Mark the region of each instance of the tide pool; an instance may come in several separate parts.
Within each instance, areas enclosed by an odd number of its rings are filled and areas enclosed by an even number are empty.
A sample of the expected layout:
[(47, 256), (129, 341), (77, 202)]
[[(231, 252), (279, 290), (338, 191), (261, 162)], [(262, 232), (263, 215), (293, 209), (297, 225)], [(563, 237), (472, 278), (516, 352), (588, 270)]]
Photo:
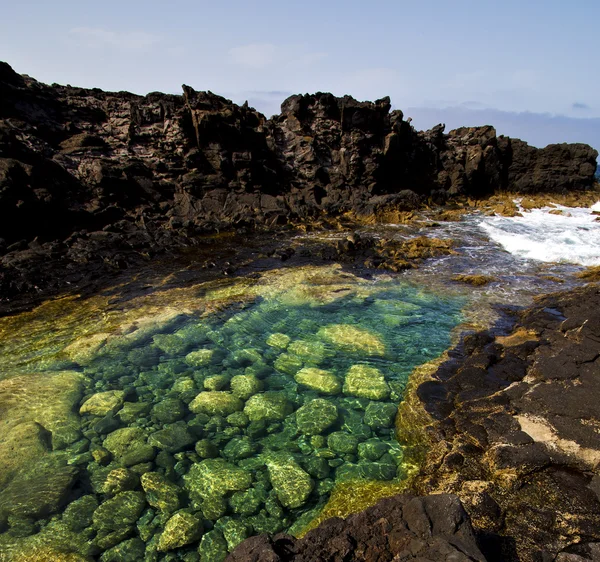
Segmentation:
[(120, 303), (114, 296), (56, 302), (21, 317), (0, 319), (0, 421), (4, 429), (0, 444), (0, 552), (9, 560), (34, 559), (41, 551), (48, 561), (68, 552), (77, 560), (96, 555), (101, 560), (222, 560), (244, 537), (265, 532), (298, 534), (317, 517), (336, 488), (359, 489), (361, 484), (401, 482), (408, 472), (402, 448), (395, 438), (395, 417), (412, 370), (437, 357), (451, 345), (451, 332), (461, 321), (465, 297), (430, 291), (392, 276), (364, 280), (333, 267), (308, 267), (271, 272), (252, 280), (245, 279), (160, 291)]

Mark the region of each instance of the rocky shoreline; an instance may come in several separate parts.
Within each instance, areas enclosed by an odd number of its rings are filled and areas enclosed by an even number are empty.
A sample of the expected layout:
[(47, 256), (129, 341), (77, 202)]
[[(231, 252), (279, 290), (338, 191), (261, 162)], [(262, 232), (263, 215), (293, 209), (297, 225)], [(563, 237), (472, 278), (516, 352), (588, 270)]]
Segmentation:
[(80, 289), (101, 278), (114, 278), (120, 271), (190, 247), (202, 249), (206, 244), (205, 234), (221, 231), (273, 231), (315, 223), (322, 227), (346, 215), (357, 220), (389, 220), (428, 204), (438, 205), (462, 197), (481, 198), (500, 191), (561, 193), (592, 188), (598, 152), (584, 144), (562, 144), (536, 149), (517, 139), (498, 136), (492, 126), (457, 129), (446, 134), (442, 125), (425, 132), (416, 131), (398, 110), (392, 111), (388, 97), (374, 102), (359, 102), (348, 96), (340, 98), (325, 93), (292, 96), (283, 102), (281, 114), (269, 119), (246, 105), (240, 106), (210, 92), (198, 92), (184, 85), (183, 95), (152, 93), (145, 96), (39, 83), (30, 77), (18, 75), (7, 63), (0, 63), (0, 291), (3, 310), (10, 312), (21, 294), (40, 298)]
[[(177, 263), (194, 262), (190, 277), (212, 279), (234, 274), (248, 275), (259, 260), (265, 269), (289, 260), (300, 265), (318, 260), (351, 264), (366, 270), (411, 268), (419, 259), (453, 252), (451, 241), (432, 238), (401, 243), (354, 233), (339, 240), (304, 246), (292, 243), (292, 233), (308, 229), (350, 230), (364, 223), (411, 221), (424, 208), (442, 220), (453, 220), (491, 196), (591, 193), (598, 153), (586, 144), (554, 145), (538, 150), (519, 140), (496, 135), (492, 127), (461, 128), (446, 134), (442, 125), (425, 132), (416, 131), (386, 97), (373, 103), (323, 94), (293, 96), (284, 101), (281, 114), (268, 119), (250, 107), (184, 86), (182, 96), (154, 93), (145, 96), (39, 83), (0, 62), (0, 314), (10, 314), (56, 294), (94, 293), (136, 273), (140, 281), (128, 286), (137, 296), (149, 288), (143, 277), (147, 265), (163, 259), (163, 272), (178, 271)], [(405, 560), (579, 562), (600, 560), (600, 383), (600, 289), (593, 284), (576, 291), (547, 296), (520, 313), (511, 334), (470, 333), (412, 397), (426, 423), (427, 447), (419, 452), (420, 473), (410, 481), (409, 494), (389, 498), (345, 520), (331, 519), (298, 540), (286, 535), (260, 535), (244, 541), (228, 556), (228, 561)], [(140, 554), (140, 539), (131, 553), (112, 550), (116, 561)], [(71, 481), (74, 469), (62, 466), (56, 477)], [(401, 443), (406, 423), (402, 410), (396, 422)], [(173, 272), (172, 286), (186, 285), (186, 275)], [(46, 438), (36, 428), (30, 439), (42, 443)], [(498, 210), (507, 214), (515, 212), (509, 200)]]

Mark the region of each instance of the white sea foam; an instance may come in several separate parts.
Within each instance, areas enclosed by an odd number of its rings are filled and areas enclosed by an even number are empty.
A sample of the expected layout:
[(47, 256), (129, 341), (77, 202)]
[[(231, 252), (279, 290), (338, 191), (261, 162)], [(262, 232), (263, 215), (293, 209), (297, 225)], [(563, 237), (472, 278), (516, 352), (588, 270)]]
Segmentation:
[[(484, 217), (479, 225), (493, 241), (497, 242), (507, 251), (520, 257), (548, 262), (558, 262), (578, 264), (586, 266), (600, 265), (600, 222), (596, 221), (597, 216), (591, 213), (600, 210), (600, 201), (590, 208), (569, 208), (560, 206), (537, 209), (528, 212), (524, 211), (522, 217)], [(549, 214), (552, 209), (562, 210), (562, 214)]]

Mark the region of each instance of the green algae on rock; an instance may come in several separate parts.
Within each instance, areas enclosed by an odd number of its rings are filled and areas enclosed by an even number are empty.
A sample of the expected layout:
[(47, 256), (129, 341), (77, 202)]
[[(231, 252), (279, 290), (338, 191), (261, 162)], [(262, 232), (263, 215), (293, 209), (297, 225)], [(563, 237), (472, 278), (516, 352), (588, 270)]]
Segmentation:
[[(362, 280), (333, 268), (302, 268), (272, 272), (262, 280), (210, 284), (202, 288), (168, 290), (134, 299), (116, 312), (101, 297), (88, 301), (44, 307), (53, 319), (62, 317), (52, 337), (41, 332), (42, 311), (27, 316), (33, 323), (35, 350), (16, 319), (0, 319), (0, 342), (10, 326), (17, 330), (14, 364), (19, 367), (3, 384), (19, 389), (29, 380), (25, 403), (14, 411), (36, 413), (10, 422), (11, 432), (0, 437), (0, 447), (16, 448), (18, 462), (0, 455), (0, 477), (11, 483), (17, 467), (37, 457), (60, 455), (50, 465), (62, 475), (60, 483), (44, 471), (38, 476), (54, 488), (53, 503), (34, 515), (46, 526), (35, 536), (18, 538), (37, 522), (24, 523), (0, 513), (0, 548), (27, 548), (40, 539), (47, 552), (69, 552), (69, 541), (78, 552), (108, 561), (124, 556), (173, 556), (221, 560), (243, 537), (262, 532), (300, 532), (341, 489), (372, 485), (379, 491), (396, 489), (406, 470), (390, 423), (414, 366), (438, 355), (450, 342), (450, 330), (458, 323), (461, 299), (445, 299), (441, 305), (428, 293), (392, 279)], [(80, 507), (69, 490), (79, 490), (80, 479), (90, 492)], [(50, 516), (66, 506), (60, 528), (53, 537), (45, 529), (58, 529)], [(16, 479), (6, 502), (18, 507), (20, 490)], [(19, 370), (33, 364), (44, 367), (34, 377)], [(197, 536), (196, 518), (207, 531)], [(48, 392), (55, 377), (57, 396)], [(75, 523), (73, 514), (82, 511), (81, 523)]]

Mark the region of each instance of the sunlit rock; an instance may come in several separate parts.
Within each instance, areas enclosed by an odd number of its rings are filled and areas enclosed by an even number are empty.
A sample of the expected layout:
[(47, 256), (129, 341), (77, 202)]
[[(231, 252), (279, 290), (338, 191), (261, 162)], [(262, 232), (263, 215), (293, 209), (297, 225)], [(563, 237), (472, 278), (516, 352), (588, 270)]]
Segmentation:
[(111, 432), (104, 440), (103, 445), (114, 457), (119, 462), (126, 466), (131, 466), (149, 461), (153, 459), (155, 455), (155, 449), (147, 443), (147, 438), (145, 433), (142, 429), (135, 427), (126, 427)]
[(184, 477), (185, 485), (192, 500), (202, 504), (202, 500), (214, 496), (222, 497), (231, 492), (246, 490), (252, 484), (252, 476), (250, 472), (238, 467), (237, 466), (222, 459), (215, 458), (203, 460), (199, 463), (193, 464), (188, 474)]
[(111, 390), (108, 391), (97, 393), (88, 398), (82, 405), (79, 411), (82, 414), (89, 414), (97, 416), (104, 416), (107, 414), (117, 412), (122, 406), (124, 402), (125, 392), (121, 390)]
[(266, 461), (270, 480), (273, 487), (281, 504), (289, 508), (297, 508), (304, 504), (308, 498), (314, 486), (314, 483), (309, 474), (302, 469), (291, 457), (284, 454), (273, 454), (268, 457)]
[(357, 437), (343, 431), (337, 431), (330, 434), (327, 438), (327, 443), (329, 448), (334, 451), (341, 454), (349, 454), (356, 453), (358, 445), (358, 441)]
[(185, 357), (185, 362), (189, 365), (193, 367), (199, 367), (209, 365), (212, 361), (214, 350), (210, 349), (200, 349), (200, 350), (189, 352)]
[(145, 496), (142, 492), (128, 491), (120, 493), (113, 497), (103, 502), (95, 511), (93, 515), (93, 527), (100, 531), (115, 531), (121, 529), (125, 526), (134, 524), (141, 514), (146, 504)]
[(248, 416), (251, 421), (258, 421), (262, 420), (269, 421), (282, 421), (291, 413), (293, 408), (283, 393), (275, 391), (269, 391), (261, 394), (256, 394), (249, 398), (244, 408), (244, 413)]
[(390, 394), (390, 389), (383, 374), (377, 368), (362, 364), (357, 364), (350, 367), (345, 377), (343, 389), (344, 394), (374, 400), (382, 400), (388, 398)]
[(286, 353), (283, 353), (275, 360), (274, 365), (275, 369), (285, 374), (294, 376), (296, 372), (302, 368), (303, 362), (301, 358), (297, 356)]
[(335, 395), (341, 392), (342, 385), (338, 377), (329, 371), (324, 370), (313, 367), (305, 367), (296, 373), (295, 378), (296, 382), (324, 394)]
[(291, 339), (288, 335), (281, 333), (274, 333), (270, 334), (266, 340), (267, 345), (278, 349), (285, 350), (287, 347)]
[(296, 420), (299, 430), (306, 435), (317, 435), (323, 432), (337, 421), (338, 417), (338, 412), (336, 406), (327, 400), (318, 398), (311, 401), (300, 407), (296, 412)]
[(364, 329), (348, 324), (332, 324), (323, 327), (319, 330), (317, 335), (323, 340), (340, 349), (346, 352), (358, 354), (377, 356), (385, 356), (385, 345), (382, 340), (380, 335), (376, 334)]
[(219, 415), (226, 416), (236, 411), (242, 410), (244, 406), (242, 401), (231, 393), (226, 391), (206, 391), (200, 393), (188, 406), (191, 412), (198, 414)]
[(103, 486), (103, 492), (108, 495), (115, 495), (118, 493), (135, 489), (139, 482), (139, 477), (129, 469), (123, 468), (117, 468), (108, 473)]
[(255, 375), (245, 374), (243, 375), (237, 375), (232, 378), (230, 382), (230, 387), (233, 394), (241, 399), (246, 400), (263, 389), (263, 383)]
[(158, 544), (158, 550), (164, 552), (178, 548), (194, 542), (200, 539), (203, 529), (202, 521), (190, 512), (186, 511), (180, 511), (172, 516), (167, 522), (161, 535)]
[(294, 340), (287, 348), (287, 353), (298, 357), (306, 363), (317, 365), (323, 362), (328, 357), (332, 355), (327, 349), (323, 342), (318, 341)]

